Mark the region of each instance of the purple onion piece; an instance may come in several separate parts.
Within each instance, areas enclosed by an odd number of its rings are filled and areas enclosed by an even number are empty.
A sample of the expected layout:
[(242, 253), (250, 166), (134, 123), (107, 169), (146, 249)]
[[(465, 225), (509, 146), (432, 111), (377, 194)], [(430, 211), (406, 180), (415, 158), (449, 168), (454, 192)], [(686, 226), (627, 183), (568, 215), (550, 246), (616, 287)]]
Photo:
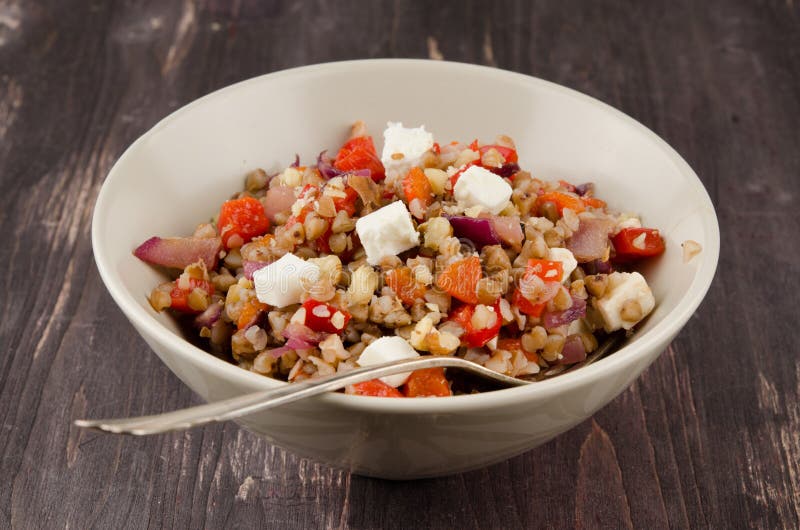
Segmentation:
[(328, 179), (338, 176), (343, 173), (334, 167), (330, 158), (326, 156), (327, 150), (322, 150), (324, 151), (320, 152), (317, 158), (317, 168), (323, 178)]
[(459, 238), (464, 238), (468, 239), (474, 243), (478, 250), (487, 245), (498, 245), (502, 242), (495, 229), (491, 220), (486, 218), (473, 218), (465, 216), (446, 216), (454, 230), (454, 235)]
[(216, 265), (218, 254), (222, 246), (222, 241), (219, 237), (209, 238), (190, 237), (178, 238), (163, 238), (155, 236), (148, 239), (134, 250), (133, 254), (138, 258), (146, 262), (172, 268), (182, 269), (198, 260), (202, 260), (208, 269), (213, 269)]
[(302, 324), (296, 323), (289, 323), (281, 334), (290, 341), (293, 339), (312, 345), (317, 344), (326, 338), (327, 334), (325, 333), (317, 332)]
[(584, 196), (590, 191), (594, 191), (594, 183), (588, 182), (575, 186), (575, 193), (580, 196)]
[(488, 168), (491, 172), (497, 175), (505, 178), (509, 178), (520, 170), (520, 166), (516, 163), (506, 163), (499, 167), (493, 168)]
[(370, 177), (371, 179), (371, 170), (369, 169), (357, 169), (359, 170), (348, 171), (347, 173), (351, 175), (356, 175), (366, 177)]
[(586, 315), (586, 304), (585, 300), (576, 297), (572, 297), (572, 306), (566, 310), (544, 313), (543, 318), (545, 328), (552, 329), (572, 322), (573, 321), (583, 317)]
[(573, 334), (568, 336), (565, 341), (561, 354), (562, 357), (559, 361), (560, 364), (574, 364), (586, 360), (586, 353), (582, 339), (577, 335)]
[(200, 314), (196, 316), (193, 323), (196, 328), (200, 329), (204, 327), (210, 328), (220, 319), (223, 309), (223, 301), (218, 301), (209, 305), (207, 309)]
[(582, 265), (584, 270), (585, 274), (589, 275), (600, 274), (607, 274), (613, 272), (613, 268), (611, 262), (609, 261), (594, 260), (594, 261), (589, 262)]
[(298, 153), (297, 155), (296, 153), (294, 162), (289, 166), (292, 167), (296, 168), (300, 166), (300, 158)]
[(244, 275), (248, 280), (252, 280), (254, 272), (260, 269), (265, 267), (271, 263), (265, 262), (252, 261), (244, 260), (243, 263), (243, 267)]

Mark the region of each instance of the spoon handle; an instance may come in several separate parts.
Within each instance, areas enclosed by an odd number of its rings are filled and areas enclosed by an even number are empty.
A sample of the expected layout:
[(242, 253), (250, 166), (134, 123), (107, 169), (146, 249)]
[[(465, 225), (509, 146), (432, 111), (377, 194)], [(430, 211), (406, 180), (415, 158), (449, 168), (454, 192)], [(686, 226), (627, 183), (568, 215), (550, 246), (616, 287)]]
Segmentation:
[(75, 426), (97, 429), (106, 432), (139, 435), (146, 435), (186, 429), (214, 422), (222, 422), (330, 391), (337, 390), (349, 385), (385, 376), (427, 368), (440, 367), (454, 367), (461, 368), (500, 380), (510, 386), (529, 384), (528, 382), (500, 375), (472, 362), (452, 357), (427, 357), (407, 359), (379, 365), (360, 368), (328, 377), (284, 385), (277, 388), (238, 396), (220, 401), (160, 414), (130, 418), (87, 420), (75, 420)]

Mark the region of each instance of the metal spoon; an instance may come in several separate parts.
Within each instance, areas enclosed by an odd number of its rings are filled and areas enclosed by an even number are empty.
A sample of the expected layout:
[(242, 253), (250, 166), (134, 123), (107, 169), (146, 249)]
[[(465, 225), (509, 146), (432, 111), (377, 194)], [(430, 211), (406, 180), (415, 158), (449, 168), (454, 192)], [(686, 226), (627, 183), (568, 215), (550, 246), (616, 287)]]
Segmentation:
[[(322, 378), (308, 380), (264, 391), (255, 392), (216, 402), (155, 415), (115, 419), (77, 420), (73, 423), (79, 427), (96, 429), (104, 432), (138, 435), (146, 435), (186, 429), (211, 423), (230, 420), (309, 397), (343, 388), (348, 385), (394, 374), (435, 367), (458, 368), (506, 387), (521, 386), (535, 383), (536, 381), (507, 376), (486, 368), (478, 364), (461, 358), (424, 356), (420, 358), (407, 359), (374, 366), (364, 367)], [(543, 378), (569, 372), (592, 363), (607, 353), (617, 341), (613, 336), (582, 362)]]

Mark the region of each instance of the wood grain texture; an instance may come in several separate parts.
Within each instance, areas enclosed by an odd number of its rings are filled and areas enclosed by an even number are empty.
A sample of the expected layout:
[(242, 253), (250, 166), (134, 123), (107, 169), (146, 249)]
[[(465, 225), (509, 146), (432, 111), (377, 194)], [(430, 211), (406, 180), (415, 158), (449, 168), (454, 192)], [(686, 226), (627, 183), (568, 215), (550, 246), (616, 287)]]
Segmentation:
[[(553, 0), (485, 2), (183, 0), (74, 1), (0, 0), (0, 261), (5, 265), (0, 300), (0, 528), (274, 527), (591, 528), (796, 528), (800, 526), (800, 380), (795, 311), (800, 275), (800, 178), (800, 4), (790, 0), (681, 0), (650, 2)], [(197, 403), (197, 398), (158, 361), (112, 303), (94, 268), (89, 235), (91, 207), (108, 169), (128, 144), (170, 111), (210, 91), (248, 77), (302, 64), (366, 57), (427, 57), (494, 65), (562, 83), (610, 103), (648, 126), (674, 146), (699, 174), (716, 205), (723, 237), (719, 271), (707, 299), (675, 342), (631, 388), (588, 421), (535, 451), (482, 470), (436, 480), (396, 483), (357, 477), (294, 457), (231, 424), (145, 439), (100, 436), (70, 427), (72, 418), (152, 413)]]

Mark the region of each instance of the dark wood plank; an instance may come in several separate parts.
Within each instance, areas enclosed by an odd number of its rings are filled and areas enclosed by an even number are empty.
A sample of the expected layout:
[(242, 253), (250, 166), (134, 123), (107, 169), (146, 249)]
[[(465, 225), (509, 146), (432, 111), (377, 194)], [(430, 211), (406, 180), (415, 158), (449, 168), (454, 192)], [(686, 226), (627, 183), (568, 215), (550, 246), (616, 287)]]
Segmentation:
[[(523, 528), (556, 527), (797, 528), (800, 524), (800, 377), (794, 311), (800, 276), (800, 216), (796, 207), (800, 169), (800, 6), (789, 0), (634, 3), (625, 1), (383, 2), (131, 1), (119, 2), (0, 0), (0, 261), (6, 265), (0, 308), (0, 477), (0, 527), (355, 527)], [(89, 233), (92, 203), (110, 166), (131, 141), (171, 110), (214, 89), (254, 75), (307, 63), (384, 56), (430, 57), (486, 64), (540, 76), (596, 96), (640, 120), (678, 149), (704, 181), (716, 205), (723, 239), (719, 273), (706, 301), (675, 342), (629, 390), (582, 425), (534, 451), (486, 469), (434, 480), (394, 483), (354, 476), (297, 458), (230, 424), (146, 439), (103, 437), (71, 428), (74, 417), (158, 412), (198, 401), (148, 350), (106, 294), (92, 261)]]

